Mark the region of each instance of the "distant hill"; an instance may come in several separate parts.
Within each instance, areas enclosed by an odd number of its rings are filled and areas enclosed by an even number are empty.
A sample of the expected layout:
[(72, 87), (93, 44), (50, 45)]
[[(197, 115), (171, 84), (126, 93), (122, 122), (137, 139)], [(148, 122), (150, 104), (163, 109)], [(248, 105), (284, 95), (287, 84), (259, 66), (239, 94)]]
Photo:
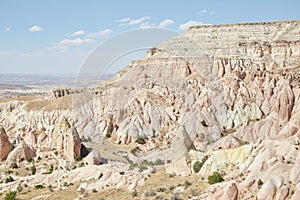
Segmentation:
[[(9, 86), (10, 85), (14, 85), (13, 88), (15, 88), (15, 85), (26, 87), (27, 86), (58, 86), (58, 87), (62, 86), (66, 86), (70, 87), (74, 86), (79, 87), (84, 87), (93, 85), (99, 81), (101, 79), (106, 79), (112, 77), (112, 75), (105, 75), (100, 78), (96, 75), (90, 74), (82, 75), (78, 76), (74, 74), (50, 74), (52, 75), (44, 74), (27, 74), (9, 73), (5, 73), (1, 74), (0, 72), (0, 85), (5, 85), (5, 87)], [(26, 89), (24, 88), (18, 88), (21, 89)], [(2, 87), (0, 86), (0, 88), (4, 88)]]
[(28, 90), (32, 88), (30, 87), (25, 86), (21, 85), (7, 84), (1, 84), (0, 82), (0, 90)]

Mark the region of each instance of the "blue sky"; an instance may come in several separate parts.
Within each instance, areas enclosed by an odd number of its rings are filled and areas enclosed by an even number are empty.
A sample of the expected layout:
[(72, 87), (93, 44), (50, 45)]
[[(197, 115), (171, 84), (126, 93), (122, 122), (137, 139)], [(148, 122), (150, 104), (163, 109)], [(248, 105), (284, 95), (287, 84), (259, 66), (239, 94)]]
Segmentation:
[(167, 0), (132, 0), (128, 1), (116, 0), (103, 1), (99, 0), (29, 0), (0, 0), (0, 73), (76, 73), (87, 56), (98, 44), (125, 31), (142, 28), (152, 27), (165, 28), (180, 32), (185, 31), (190, 25), (205, 24), (218, 24), (281, 20), (300, 19), (300, 1), (294, 0), (251, 0), (223, 0), (187, 0), (183, 1)]

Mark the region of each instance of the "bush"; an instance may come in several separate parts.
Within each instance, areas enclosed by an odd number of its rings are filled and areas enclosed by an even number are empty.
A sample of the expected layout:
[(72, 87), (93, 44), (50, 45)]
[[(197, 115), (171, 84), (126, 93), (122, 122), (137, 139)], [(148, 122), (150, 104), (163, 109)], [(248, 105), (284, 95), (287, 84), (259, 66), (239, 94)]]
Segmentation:
[(263, 184), (263, 182), (260, 178), (257, 183), (257, 184), (260, 188)]
[(154, 163), (154, 165), (164, 165), (164, 161), (160, 159), (157, 159)]
[(201, 123), (204, 127), (208, 127), (208, 126), (205, 120), (202, 120)]
[(146, 143), (145, 139), (141, 138), (139, 138), (135, 141), (139, 144), (145, 144)]
[(108, 138), (112, 137), (111, 136), (111, 133), (106, 133), (105, 137)]
[(145, 192), (145, 197), (151, 197), (156, 196), (156, 193), (152, 190), (148, 190), (150, 191)]
[(18, 167), (18, 166), (15, 162), (12, 167), (13, 169), (17, 169)]
[(208, 178), (208, 182), (209, 184), (213, 184), (218, 183), (224, 181), (224, 179), (219, 172), (213, 172), (213, 175), (209, 176)]
[(7, 193), (5, 197), (5, 200), (15, 200), (16, 198), (17, 191), (16, 193), (16, 191), (12, 191), (12, 192)]
[(195, 173), (198, 173), (201, 169), (204, 164), (209, 157), (207, 155), (203, 157), (201, 163), (200, 161), (196, 161), (193, 166), (193, 171), (194, 169)]
[(7, 183), (12, 182), (15, 180), (10, 176), (8, 177), (7, 177), (5, 182)]
[(28, 158), (27, 161), (28, 163), (29, 161), (29, 163), (34, 161), (35, 160), (31, 157), (32, 158)]
[(18, 185), (17, 190), (19, 193), (23, 190), (22, 186), (20, 185)]
[(163, 187), (159, 187), (157, 190), (157, 192), (165, 192), (166, 190), (167, 189)]
[(187, 180), (184, 182), (185, 189), (186, 189), (191, 185), (193, 184)]
[(137, 197), (138, 196), (138, 192), (135, 190), (134, 190), (131, 195), (133, 196), (131, 197)]
[(44, 189), (46, 187), (40, 184), (37, 185), (35, 185), (35, 189)]
[(48, 169), (50, 175), (53, 171), (54, 169), (54, 168), (53, 164), (50, 164), (49, 168)]
[(78, 168), (83, 167), (86, 165), (82, 162), (78, 164)]
[(201, 170), (202, 164), (200, 161), (196, 161), (193, 166), (193, 171), (194, 169), (195, 173), (197, 173)]
[(75, 160), (77, 161), (81, 161), (82, 159), (83, 158), (79, 155), (80, 156), (75, 156)]
[(81, 142), (91, 142), (93, 140), (89, 137), (87, 138), (83, 137), (82, 139), (81, 137)]
[(133, 150), (132, 148), (130, 152), (133, 154), (134, 154), (140, 151), (141, 149), (138, 147), (134, 147)]
[(103, 177), (103, 173), (101, 172), (98, 177), (98, 179), (101, 179)]
[(31, 175), (35, 175), (36, 171), (36, 167), (34, 165), (30, 168), (31, 174)]

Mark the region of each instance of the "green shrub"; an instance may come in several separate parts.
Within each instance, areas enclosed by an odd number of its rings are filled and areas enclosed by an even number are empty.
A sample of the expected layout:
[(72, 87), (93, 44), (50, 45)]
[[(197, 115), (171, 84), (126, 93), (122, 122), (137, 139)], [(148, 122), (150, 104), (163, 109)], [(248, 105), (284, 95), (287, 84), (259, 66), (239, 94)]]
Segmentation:
[(78, 164), (78, 168), (83, 167), (86, 165), (82, 162)]
[(18, 185), (17, 190), (19, 193), (23, 190), (22, 186), (20, 185)]
[(193, 184), (187, 180), (184, 182), (185, 189), (186, 189), (191, 185)]
[(134, 154), (140, 151), (141, 149), (138, 147), (134, 147), (133, 150), (132, 148), (130, 152), (133, 154)]
[(35, 189), (44, 189), (46, 187), (40, 184), (37, 185), (35, 185)]
[(195, 173), (197, 173), (201, 170), (202, 164), (200, 161), (196, 161), (193, 166), (193, 171), (194, 169)]
[(8, 177), (7, 177), (5, 182), (7, 183), (12, 182), (15, 180), (10, 176)]
[(12, 192), (7, 193), (5, 197), (5, 200), (15, 200), (16, 198), (17, 191), (16, 193), (16, 191), (12, 191)]
[(53, 164), (50, 164), (49, 168), (48, 169), (50, 175), (53, 171), (54, 169), (54, 168)]
[(36, 171), (36, 167), (34, 165), (30, 168), (31, 174), (31, 175), (35, 175)]
[(75, 156), (75, 160), (77, 161), (81, 161), (82, 159), (83, 158), (79, 155), (80, 156)]
[(106, 133), (105, 137), (108, 138), (112, 137), (111, 136), (111, 133)]
[(139, 138), (135, 141), (139, 144), (145, 144), (146, 143), (145, 139), (141, 138)]
[(145, 192), (145, 197), (151, 197), (156, 196), (156, 193), (152, 190), (148, 190), (150, 191)]
[(12, 167), (14, 169), (18, 168), (18, 166), (15, 162)]
[(208, 126), (205, 120), (202, 120), (201, 123), (204, 127), (208, 127)]
[(260, 188), (263, 184), (263, 182), (260, 178), (257, 183), (257, 184)]
[(101, 172), (98, 177), (98, 179), (101, 179), (103, 177), (103, 173)]
[(201, 169), (202, 167), (209, 157), (207, 155), (203, 157), (201, 163), (200, 161), (196, 161), (193, 166), (193, 171), (194, 169), (195, 173), (198, 173)]
[(164, 165), (164, 161), (160, 159), (157, 159), (154, 163), (154, 165)]
[(86, 138), (85, 137), (81, 138), (81, 141), (84, 142), (91, 142), (92, 140), (90, 137)]
[(131, 197), (137, 197), (138, 196), (138, 192), (135, 190), (134, 190), (131, 195), (133, 196)]
[(28, 158), (27, 161), (28, 163), (29, 161), (29, 163), (34, 161), (35, 160), (31, 157), (32, 158)]
[(221, 182), (225, 181), (224, 180), (224, 179), (219, 172), (213, 172), (213, 175), (212, 175), (208, 177), (208, 182), (209, 184), (213, 184)]

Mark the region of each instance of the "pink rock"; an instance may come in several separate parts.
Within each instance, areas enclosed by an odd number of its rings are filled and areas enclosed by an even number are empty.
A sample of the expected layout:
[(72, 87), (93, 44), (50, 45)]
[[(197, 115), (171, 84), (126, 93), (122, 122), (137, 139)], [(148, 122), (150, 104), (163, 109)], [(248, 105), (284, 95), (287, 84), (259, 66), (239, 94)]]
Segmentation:
[(23, 161), (33, 157), (36, 155), (36, 151), (35, 150), (30, 148), (23, 140), (8, 156), (6, 160), (5, 166), (8, 168), (14, 167), (13, 166), (14, 164), (18, 164)]
[(8, 137), (6, 133), (6, 132), (2, 126), (0, 126), (0, 160), (3, 161), (7, 158), (8, 154), (11, 152), (12, 148), (12, 144), (9, 142)]
[(225, 191), (222, 196), (221, 199), (222, 200), (238, 200), (238, 189), (235, 183), (233, 183), (229, 184), (226, 188)]

